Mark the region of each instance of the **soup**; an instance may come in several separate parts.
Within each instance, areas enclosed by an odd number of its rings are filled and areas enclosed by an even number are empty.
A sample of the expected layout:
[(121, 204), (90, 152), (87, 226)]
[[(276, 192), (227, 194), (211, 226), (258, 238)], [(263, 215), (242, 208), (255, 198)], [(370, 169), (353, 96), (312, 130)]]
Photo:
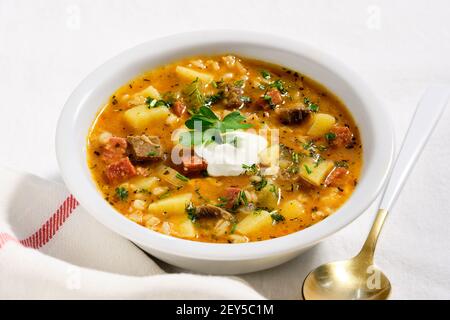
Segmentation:
[(194, 57), (171, 63), (142, 74), (117, 90), (98, 114), (89, 132), (87, 150), (88, 164), (99, 190), (110, 204), (125, 217), (149, 229), (176, 237), (198, 241), (228, 243), (238, 243), (271, 239), (304, 229), (324, 219), (335, 212), (349, 197), (357, 185), (362, 163), (362, 147), (358, 129), (345, 106), (335, 95), (313, 80), (298, 72), (264, 62), (232, 55)]

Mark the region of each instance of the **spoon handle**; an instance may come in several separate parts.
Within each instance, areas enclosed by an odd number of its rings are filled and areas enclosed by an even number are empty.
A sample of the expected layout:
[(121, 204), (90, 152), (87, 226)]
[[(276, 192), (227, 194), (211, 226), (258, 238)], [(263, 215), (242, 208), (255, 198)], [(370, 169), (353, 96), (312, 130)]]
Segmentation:
[(428, 88), (422, 98), (416, 110), (403, 142), (390, 176), (381, 201), (380, 208), (384, 209), (388, 211), (392, 206), (396, 200), (411, 170), (415, 164), (425, 144), (435, 127), (446, 106), (450, 92), (450, 87), (442, 85), (435, 85)]
[(436, 125), (447, 103), (450, 93), (450, 87), (441, 85), (436, 85), (428, 88), (422, 98), (416, 110), (403, 142), (403, 144), (399, 153), (385, 189), (383, 195), (377, 215), (363, 247), (357, 256), (368, 263), (371, 263), (377, 241), (388, 212), (396, 200), (408, 176), (428, 139)]

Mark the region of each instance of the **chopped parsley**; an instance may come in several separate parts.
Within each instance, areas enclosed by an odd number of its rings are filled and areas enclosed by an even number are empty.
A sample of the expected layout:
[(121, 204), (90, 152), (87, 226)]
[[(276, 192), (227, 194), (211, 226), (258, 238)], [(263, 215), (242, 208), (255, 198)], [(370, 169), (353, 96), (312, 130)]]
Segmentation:
[[(231, 208), (230, 209), (231, 212), (235, 212), (240, 206), (244, 205), (248, 205), (248, 200), (244, 190), (240, 190)], [(227, 203), (229, 199), (225, 197), (224, 199), (221, 199), (222, 203), (220, 204), (223, 206)]]
[(159, 107), (159, 106), (170, 107), (171, 104), (168, 102), (164, 100), (160, 99), (154, 99), (150, 97), (147, 97), (145, 101), (145, 103), (149, 109)]
[(307, 173), (307, 174), (311, 174), (312, 172), (312, 171), (309, 167), (308, 165), (304, 164), (304, 167)]
[(305, 97), (304, 100), (304, 102), (307, 107), (307, 109), (308, 109), (313, 112), (318, 112), (319, 110), (319, 106), (316, 104), (311, 102), (311, 100), (309, 98)]
[(115, 190), (116, 195), (121, 201), (125, 201), (128, 197), (128, 191), (123, 187), (117, 187)]
[(329, 132), (325, 134), (325, 139), (329, 142), (336, 139), (336, 134), (331, 132)]
[(204, 105), (209, 107), (210, 106), (216, 103), (222, 99), (223, 97), (223, 91), (219, 91), (219, 92), (213, 95), (211, 95), (205, 98), (204, 103)]
[(284, 221), (285, 219), (285, 217), (284, 216), (280, 214), (275, 211), (272, 214), (271, 212), (271, 217), (274, 223), (278, 223)]
[(278, 200), (280, 194), (279, 193), (279, 189), (276, 185), (272, 184), (270, 186), (270, 193), (271, 191)]
[(261, 76), (265, 79), (267, 80), (271, 78), (271, 74), (267, 71), (265, 70), (261, 70)]
[(186, 182), (189, 181), (189, 180), (190, 179), (185, 176), (179, 173), (176, 173), (175, 177), (182, 181)]
[(237, 223), (235, 221), (232, 225), (230, 232), (232, 234), (234, 234), (237, 227)]
[(272, 97), (270, 95), (266, 94), (265, 94), (262, 96), (263, 100), (264, 100), (268, 102), (270, 107), (273, 109), (275, 109), (276, 105), (272, 102)]
[(303, 144), (303, 148), (308, 151), (313, 148), (314, 148), (314, 143), (311, 141), (309, 141)]
[(256, 175), (259, 171), (259, 170), (256, 164), (249, 165), (243, 164), (242, 167), (245, 171), (246, 174), (251, 175)]
[(261, 190), (267, 185), (268, 181), (263, 177), (262, 176), (260, 181), (253, 181), (252, 184), (254, 187), (256, 191), (260, 191)]
[(300, 162), (299, 161), (300, 154), (294, 151), (293, 150), (291, 154), (292, 162), (296, 164)]
[(278, 89), (281, 92), (279, 93), (286, 94), (287, 92), (287, 90), (285, 89), (283, 81), (280, 79), (278, 79), (270, 84), (270, 87)]
[(238, 198), (238, 202), (241, 204), (248, 205), (248, 200), (244, 190), (241, 190), (239, 193)]
[(196, 79), (186, 87), (183, 93), (186, 95), (186, 99), (191, 109), (196, 110), (202, 106), (203, 106), (205, 102), (205, 98), (203, 94), (200, 89), (202, 85), (201, 81), (197, 78)]
[(196, 209), (193, 203), (191, 202), (190, 202), (186, 205), (185, 210), (186, 212), (189, 220), (193, 222), (195, 222), (198, 218), (198, 216), (196, 212)]
[(234, 82), (234, 86), (242, 88), (244, 86), (245, 82), (244, 80), (238, 80)]
[(157, 152), (155, 151), (152, 151), (148, 152), (147, 156), (150, 157), (156, 156), (157, 154)]

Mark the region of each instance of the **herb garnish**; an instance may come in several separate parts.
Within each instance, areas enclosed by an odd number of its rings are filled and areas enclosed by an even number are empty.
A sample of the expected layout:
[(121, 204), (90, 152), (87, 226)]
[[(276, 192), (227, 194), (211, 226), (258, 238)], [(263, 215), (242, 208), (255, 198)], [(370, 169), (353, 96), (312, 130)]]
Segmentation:
[(259, 181), (253, 181), (252, 184), (254, 187), (256, 191), (260, 191), (261, 190), (266, 186), (268, 182), (267, 181), (264, 177), (261, 176), (261, 180)]
[(257, 174), (259, 170), (256, 164), (248, 165), (244, 164), (243, 163), (242, 168), (245, 169), (245, 173), (248, 175), (255, 175)]
[(182, 181), (186, 182), (189, 181), (189, 180), (190, 179), (185, 176), (179, 173), (176, 173), (175, 177)]
[(219, 92), (213, 95), (211, 95), (205, 98), (204, 103), (204, 105), (209, 107), (210, 106), (213, 104), (217, 103), (219, 101), (223, 98), (223, 91), (219, 91)]
[(329, 142), (336, 139), (336, 134), (332, 132), (329, 132), (325, 134), (325, 139)]
[(191, 202), (190, 202), (186, 205), (185, 210), (186, 212), (189, 220), (192, 220), (190, 221), (195, 222), (198, 218), (198, 216), (196, 212), (196, 209), (193, 203)]
[[(180, 143), (187, 146), (200, 144), (209, 140), (213, 140), (215, 136), (230, 130), (247, 129), (253, 126), (247, 123), (242, 123), (246, 118), (237, 111), (232, 112), (226, 115), (221, 121), (211, 109), (205, 106), (201, 106), (198, 112), (192, 114), (191, 118), (185, 122), (186, 127), (192, 131), (185, 132), (180, 135)], [(201, 125), (201, 131), (204, 132), (210, 129), (213, 129), (213, 135), (204, 136), (200, 135), (200, 139), (196, 137), (195, 130), (195, 125)]]
[(267, 71), (265, 70), (261, 70), (261, 76), (265, 79), (267, 80), (271, 78), (271, 74)]
[(234, 234), (237, 226), (237, 224), (235, 221), (232, 225), (230, 232), (232, 234)]
[(154, 99), (150, 97), (147, 97), (145, 101), (145, 105), (146, 104), (148, 108), (155, 108), (160, 106), (169, 107), (172, 105), (168, 102), (164, 100), (160, 99)]
[(271, 212), (271, 217), (273, 221), (273, 223), (277, 223), (285, 220), (285, 217), (284, 216), (280, 214), (275, 211), (272, 214)]
[(202, 84), (201, 82), (197, 77), (193, 82), (186, 87), (183, 93), (185, 94), (190, 107), (195, 110), (204, 105), (205, 101), (205, 98), (203, 94), (200, 89), (200, 88)]
[(245, 82), (244, 80), (237, 80), (234, 82), (234, 86), (242, 88), (244, 86)]
[(117, 187), (115, 190), (116, 195), (121, 201), (125, 201), (128, 197), (128, 191), (123, 187)]
[(308, 109), (312, 111), (313, 112), (318, 112), (319, 108), (320, 107), (316, 104), (311, 102), (311, 100), (309, 98), (305, 97), (304, 100), (305, 105), (306, 103), (307, 109)]
[(271, 87), (275, 88), (279, 90), (281, 94), (286, 94), (287, 92), (287, 90), (285, 89), (283, 81), (280, 79), (278, 79), (270, 84), (270, 88)]
[(307, 166), (309, 165), (304, 164), (304, 167), (307, 173), (307, 174), (311, 174), (312, 172), (312, 170)]

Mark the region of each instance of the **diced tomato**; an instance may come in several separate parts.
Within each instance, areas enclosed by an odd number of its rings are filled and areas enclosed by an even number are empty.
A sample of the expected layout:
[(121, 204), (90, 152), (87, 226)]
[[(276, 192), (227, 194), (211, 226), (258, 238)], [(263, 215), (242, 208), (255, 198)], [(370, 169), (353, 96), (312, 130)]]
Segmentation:
[(186, 109), (186, 105), (182, 102), (178, 100), (173, 104), (172, 109), (173, 113), (179, 117), (180, 117), (185, 113)]
[(105, 175), (108, 182), (112, 184), (113, 183), (120, 182), (136, 175), (137, 173), (135, 168), (127, 156), (118, 161), (108, 165), (105, 171)]
[(112, 136), (108, 141), (101, 149), (101, 159), (106, 163), (110, 164), (115, 162), (121, 159), (126, 155), (127, 143), (127, 142), (125, 138), (117, 137)]
[(280, 91), (274, 88), (270, 90), (265, 94), (271, 97), (271, 101), (273, 105), (277, 105), (282, 104), (283, 100)]
[(347, 174), (348, 174), (348, 170), (342, 167), (337, 167), (329, 174), (324, 183), (325, 186), (329, 186), (334, 185), (343, 177)]
[(183, 157), (182, 161), (183, 167), (185, 172), (189, 173), (202, 171), (207, 169), (207, 162), (202, 158), (195, 155), (190, 155), (192, 156)]
[(268, 91), (267, 91), (265, 95), (267, 97), (262, 97), (258, 98), (255, 102), (255, 106), (262, 109), (267, 110), (283, 103), (283, 100), (281, 94), (277, 89), (273, 88)]
[(334, 134), (335, 134), (335, 138), (329, 142), (336, 147), (346, 146), (352, 144), (353, 134), (349, 128), (345, 126), (337, 126), (339, 127), (334, 127), (329, 131)]

